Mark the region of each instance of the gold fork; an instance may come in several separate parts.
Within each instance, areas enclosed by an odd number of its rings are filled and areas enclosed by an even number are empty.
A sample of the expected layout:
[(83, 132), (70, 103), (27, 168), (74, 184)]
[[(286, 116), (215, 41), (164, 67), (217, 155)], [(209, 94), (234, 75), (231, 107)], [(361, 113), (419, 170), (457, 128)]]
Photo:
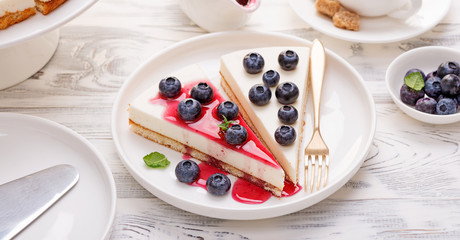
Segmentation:
[[(314, 184), (316, 181), (316, 189), (319, 190), (322, 178), (323, 163), (325, 166), (325, 174), (323, 182), (323, 187), (327, 185), (329, 166), (329, 149), (322, 138), (319, 125), (320, 125), (320, 105), (322, 88), (324, 76), (326, 60), (324, 47), (318, 39), (315, 39), (310, 49), (309, 70), (309, 74), (312, 92), (314, 113), (314, 126), (312, 138), (305, 149), (305, 191), (307, 191), (308, 181), (308, 173), (309, 163), (311, 163), (310, 190), (312, 193)], [(314, 174), (318, 168), (318, 175)]]

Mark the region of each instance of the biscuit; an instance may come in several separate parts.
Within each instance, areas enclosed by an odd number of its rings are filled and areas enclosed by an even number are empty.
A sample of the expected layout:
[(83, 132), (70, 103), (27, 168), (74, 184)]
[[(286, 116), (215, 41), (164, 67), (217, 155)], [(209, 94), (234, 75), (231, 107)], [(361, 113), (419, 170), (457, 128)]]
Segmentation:
[(334, 26), (347, 30), (358, 31), (360, 27), (360, 20), (359, 15), (353, 12), (351, 12), (345, 9), (341, 9), (341, 10), (335, 13), (332, 18)]
[(315, 7), (317, 10), (319, 12), (330, 17), (333, 17), (335, 13), (339, 11), (341, 7), (341, 4), (336, 0), (317, 0), (315, 4)]

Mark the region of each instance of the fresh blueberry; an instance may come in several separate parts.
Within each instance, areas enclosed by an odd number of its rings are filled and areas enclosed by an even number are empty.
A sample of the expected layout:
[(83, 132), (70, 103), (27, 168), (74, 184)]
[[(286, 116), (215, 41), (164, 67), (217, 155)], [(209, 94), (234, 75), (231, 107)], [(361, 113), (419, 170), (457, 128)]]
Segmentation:
[(234, 124), (226, 131), (225, 136), (226, 142), (232, 145), (237, 145), (241, 144), (245, 142), (248, 136), (247, 130), (242, 126), (238, 124)]
[(431, 72), (426, 75), (426, 79), (428, 79), (428, 78), (437, 76), (437, 71), (432, 71), (434, 72)]
[(459, 93), (455, 99), (457, 100), (457, 104), (460, 104), (460, 95)]
[[(452, 97), (446, 97), (442, 95), (440, 95), (436, 100), (438, 103), (441, 99), (446, 98), (450, 98)], [(458, 103), (457, 98), (452, 98), (454, 101), (457, 105), (456, 105), (458, 108), (459, 101)]]
[(415, 105), (417, 100), (424, 97), (424, 91), (422, 90), (417, 91), (417, 90), (412, 89), (405, 84), (403, 84), (400, 90), (400, 97), (403, 102), (409, 105), (413, 106)]
[(177, 164), (175, 170), (175, 174), (177, 178), (180, 182), (189, 183), (190, 183), (196, 180), (199, 176), (200, 171), (199, 167), (194, 161), (188, 160), (183, 160)]
[(408, 70), (405, 75), (406, 78), (409, 74), (416, 72), (419, 72), (422, 76), (424, 81), (426, 80), (426, 76), (424, 72), (422, 70), (415, 68), (411, 68), (413, 69)]
[(291, 126), (287, 125), (283, 125), (279, 127), (276, 130), (274, 135), (275, 139), (280, 145), (285, 146), (292, 144), (295, 141), (296, 137), (296, 133), (295, 129)]
[(265, 64), (264, 59), (259, 53), (251, 52), (253, 53), (249, 53), (244, 57), (243, 62), (243, 66), (246, 71), (251, 74), (255, 74), (261, 72)]
[(416, 110), (421, 111), (426, 113), (435, 114), (436, 112), (436, 107), (437, 103), (435, 99), (428, 97), (424, 97), (426, 98), (421, 98), (418, 100), (417, 101), (415, 107)]
[(203, 104), (206, 104), (212, 101), (214, 96), (214, 93), (212, 87), (208, 85), (208, 84), (204, 82), (200, 82), (192, 88), (190, 93), (191, 97)]
[(177, 108), (180, 118), (187, 121), (191, 121), (195, 120), (200, 116), (201, 112), (201, 104), (196, 100), (192, 98), (188, 98), (183, 100), (178, 104)]
[(297, 99), (299, 95), (299, 90), (297, 86), (293, 83), (291, 82), (285, 82), (277, 86), (275, 93), (276, 98), (278, 99), (279, 103), (286, 105), (294, 103)]
[(249, 90), (249, 94), (248, 94), (250, 101), (256, 105), (261, 106), (266, 104), (270, 101), (272, 94), (270, 90), (266, 85), (260, 84), (256, 84)]
[(268, 70), (268, 71), (264, 73), (262, 79), (265, 84), (270, 87), (273, 87), (277, 85), (280, 79), (280, 76), (278, 72), (274, 70)]
[(289, 71), (295, 69), (298, 63), (299, 59), (299, 58), (296, 52), (292, 50), (287, 50), (282, 52), (281, 52), (278, 57), (278, 60), (279, 64), (283, 70)]
[(453, 61), (448, 61), (440, 64), (437, 70), (437, 76), (442, 79), (445, 75), (450, 74), (452, 74), (459, 75), (460, 71), (460, 67), (458, 63)]
[(440, 78), (436, 76), (431, 76), (433, 77), (428, 77), (426, 80), (424, 90), (425, 92), (429, 97), (436, 98), (440, 96), (442, 92), (441, 87), (441, 80)]
[(224, 115), (227, 120), (232, 120), (236, 118), (238, 116), (239, 110), (238, 106), (234, 103), (231, 101), (225, 101), (221, 103), (220, 103), (217, 108), (217, 114), (220, 119), (224, 119), (223, 118)]
[(170, 77), (162, 79), (159, 83), (159, 90), (161, 95), (168, 98), (174, 98), (180, 95), (181, 91), (181, 82), (175, 77)]
[(287, 125), (294, 123), (298, 118), (298, 112), (295, 107), (294, 107), (290, 105), (285, 105), (280, 108), (278, 112), (278, 117), (280, 121), (284, 124), (289, 124)]
[(436, 109), (436, 113), (442, 115), (447, 115), (456, 113), (457, 108), (458, 106), (456, 102), (453, 99), (449, 98), (442, 98), (437, 104)]
[(450, 97), (452, 97), (458, 94), (460, 94), (460, 79), (457, 75), (451, 74), (447, 74), (442, 78), (441, 83), (442, 94), (445, 96)]
[(231, 182), (229, 178), (225, 175), (221, 173), (215, 173), (208, 178), (206, 182), (207, 191), (212, 194), (215, 195), (221, 196), (225, 194), (229, 190), (231, 186)]

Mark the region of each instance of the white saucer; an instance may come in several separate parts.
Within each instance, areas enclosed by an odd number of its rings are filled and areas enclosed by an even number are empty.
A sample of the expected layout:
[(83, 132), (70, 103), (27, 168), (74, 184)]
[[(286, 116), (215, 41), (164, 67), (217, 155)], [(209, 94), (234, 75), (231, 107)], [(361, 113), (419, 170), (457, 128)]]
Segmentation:
[[(231, 194), (221, 197), (216, 197), (209, 194), (202, 188), (189, 186), (178, 182), (174, 173), (175, 166), (182, 158), (182, 154), (148, 140), (132, 132), (128, 124), (128, 104), (142, 91), (153, 84), (157, 84), (160, 79), (174, 71), (191, 64), (199, 64), (203, 69), (215, 86), (219, 86), (219, 58), (224, 54), (240, 49), (275, 46), (311, 46), (309, 41), (283, 34), (236, 31), (208, 34), (181, 42), (154, 55), (136, 70), (125, 82), (114, 104), (112, 115), (112, 133), (114, 142), (123, 163), (136, 180), (149, 191), (166, 202), (182, 209), (205, 216), (227, 219), (260, 219), (278, 216), (294, 212), (310, 206), (326, 198), (345, 184), (359, 169), (366, 156), (375, 132), (376, 116), (373, 99), (362, 78), (352, 66), (331, 51), (327, 51), (327, 66), (323, 90), (322, 123), (322, 133), (331, 150), (331, 162), (329, 183), (327, 187), (313, 193), (300, 192), (293, 196), (285, 198), (272, 197), (265, 203), (258, 205), (242, 204), (232, 199)], [(151, 169), (146, 167), (142, 157), (154, 151), (160, 151), (172, 162), (166, 169)], [(305, 137), (310, 139), (312, 132), (312, 107), (310, 103), (306, 118)], [(225, 96), (223, 90), (218, 91)], [(230, 176), (233, 183), (235, 178)], [(303, 174), (300, 174), (302, 183)]]
[(40, 118), (27, 115), (8, 113), (0, 113), (0, 184), (7, 182), (40, 170), (59, 164), (69, 164), (74, 166), (80, 174), (80, 179), (74, 187), (54, 205), (16, 236), (16, 240), (27, 239), (65, 239), (70, 240), (93, 239), (103, 239), (109, 236), (112, 223), (114, 218), (116, 197), (115, 186), (111, 172), (101, 154), (85, 139), (71, 130), (54, 122)]
[(395, 42), (411, 38), (423, 33), (430, 29), (440, 22), (447, 13), (450, 8), (451, 0), (424, 0), (421, 8), (417, 14), (405, 20), (399, 20), (388, 17), (377, 17), (373, 18), (367, 17), (361, 17), (360, 21), (361, 25), (360, 30), (355, 32), (341, 29), (334, 26), (331, 19), (317, 12), (315, 8), (315, 1), (311, 0), (290, 0), (290, 5), (300, 18), (316, 30), (327, 35), (348, 41), (366, 43), (380, 43)]

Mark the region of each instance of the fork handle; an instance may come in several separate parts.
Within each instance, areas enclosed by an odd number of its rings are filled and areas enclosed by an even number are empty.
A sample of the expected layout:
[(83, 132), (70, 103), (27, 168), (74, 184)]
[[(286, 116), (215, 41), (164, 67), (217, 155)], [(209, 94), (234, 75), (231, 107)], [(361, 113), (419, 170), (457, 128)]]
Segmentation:
[(314, 130), (319, 129), (319, 120), (320, 104), (322, 88), (325, 70), (326, 59), (324, 47), (322, 43), (317, 39), (315, 39), (311, 47), (310, 52), (310, 62), (309, 60), (310, 68), (309, 67), (311, 83), (313, 101), (314, 115)]

